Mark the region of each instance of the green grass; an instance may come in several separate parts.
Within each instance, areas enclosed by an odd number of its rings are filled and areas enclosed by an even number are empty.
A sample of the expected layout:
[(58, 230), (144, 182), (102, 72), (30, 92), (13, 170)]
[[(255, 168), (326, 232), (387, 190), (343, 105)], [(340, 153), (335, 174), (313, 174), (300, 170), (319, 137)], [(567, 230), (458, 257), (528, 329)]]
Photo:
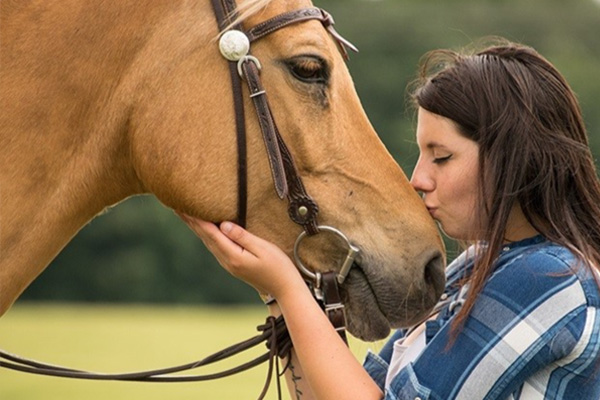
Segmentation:
[[(256, 326), (264, 321), (266, 314), (263, 308), (169, 307), (157, 306), (108, 306), (27, 304), (16, 304), (0, 321), (0, 348), (9, 352), (53, 364), (100, 372), (125, 372), (158, 368), (182, 364), (200, 359), (219, 350), (256, 334)], [(0, 400), (62, 400), (80, 399), (84, 400), (159, 399), (256, 399), (263, 385), (267, 368), (266, 364), (249, 371), (216, 381), (189, 383), (137, 383), (72, 380), (24, 374), (19, 372), (0, 370)], [(199, 372), (213, 372), (242, 362), (265, 351), (262, 345), (247, 355)], [(361, 360), (368, 348), (379, 349), (381, 343), (367, 344), (351, 339), (351, 349)], [(266, 399), (277, 399), (275, 385), (273, 385)]]

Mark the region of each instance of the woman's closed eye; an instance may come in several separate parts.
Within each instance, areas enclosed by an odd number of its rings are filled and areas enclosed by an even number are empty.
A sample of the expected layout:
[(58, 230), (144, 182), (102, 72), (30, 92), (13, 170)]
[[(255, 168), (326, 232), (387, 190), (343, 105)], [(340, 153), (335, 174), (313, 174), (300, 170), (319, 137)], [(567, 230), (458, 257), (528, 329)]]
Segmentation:
[(433, 162), (433, 163), (438, 164), (442, 164), (449, 160), (452, 156), (452, 154), (449, 155), (440, 157), (434, 157)]

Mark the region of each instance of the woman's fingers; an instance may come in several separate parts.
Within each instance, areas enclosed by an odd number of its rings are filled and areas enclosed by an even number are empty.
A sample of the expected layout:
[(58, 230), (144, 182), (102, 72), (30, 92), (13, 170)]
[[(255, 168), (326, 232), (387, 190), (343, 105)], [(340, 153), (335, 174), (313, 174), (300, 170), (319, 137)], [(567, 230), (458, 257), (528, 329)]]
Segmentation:
[(264, 246), (265, 241), (250, 233), (241, 227), (231, 222), (222, 222), (219, 228), (213, 223), (191, 217), (184, 215), (183, 218), (205, 243), (209, 241), (214, 244), (225, 253), (233, 254), (242, 252), (245, 250), (256, 256)]
[(231, 264), (232, 257), (245, 255), (244, 254), (245, 249), (224, 235), (218, 227), (213, 223), (194, 218), (187, 216), (183, 216), (184, 220), (201, 239), (213, 254), (218, 258), (222, 264), (224, 260), (227, 264)]
[(184, 215), (179, 215), (202, 240), (219, 262), (228, 272), (252, 285), (261, 293), (269, 293), (276, 295), (279, 290), (287, 286), (291, 282), (299, 281), (304, 285), (301, 276), (288, 256), (275, 245), (250, 233), (241, 227), (231, 222), (224, 222), (218, 227), (212, 223)]
[(223, 234), (243, 248), (255, 255), (258, 256), (267, 245), (266, 241), (252, 234), (238, 225), (227, 221), (220, 224), (220, 229)]

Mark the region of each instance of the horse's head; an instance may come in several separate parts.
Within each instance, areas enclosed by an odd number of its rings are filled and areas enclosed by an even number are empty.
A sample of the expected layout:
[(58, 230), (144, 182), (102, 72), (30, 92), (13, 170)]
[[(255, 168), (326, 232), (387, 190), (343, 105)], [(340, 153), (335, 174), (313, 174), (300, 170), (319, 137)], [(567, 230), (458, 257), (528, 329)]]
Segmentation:
[[(313, 20), (288, 26), (269, 35), (252, 44), (251, 52), (262, 64), (261, 76), (280, 132), (291, 152), (307, 190), (320, 206), (319, 222), (342, 230), (361, 251), (341, 290), (346, 305), (350, 333), (365, 339), (383, 338), (391, 327), (406, 326), (423, 317), (435, 303), (444, 286), (443, 248), (434, 224), (418, 196), (399, 167), (381, 143), (363, 111), (343, 59), (335, 42), (320, 22)], [(198, 15), (205, 15), (203, 23), (191, 28), (189, 19), (164, 28), (155, 40), (154, 64), (163, 65), (147, 82), (131, 119), (131, 146), (136, 171), (146, 190), (154, 193), (167, 206), (190, 215), (215, 221), (234, 220), (237, 216), (237, 157), (231, 85), (226, 62), (220, 55), (216, 41), (217, 31), (210, 6), (199, 6)], [(248, 229), (276, 243), (290, 254), (301, 228), (288, 219), (286, 202), (276, 196), (256, 113), (244, 88), (248, 149)], [(340, 269), (346, 250), (342, 243), (330, 235), (319, 234), (304, 241), (299, 252), (304, 264), (321, 271)], [(307, 0), (283, 1), (247, 1), (261, 6), (258, 12), (250, 13), (242, 24), (250, 27), (284, 12), (312, 6)], [(184, 44), (170, 45), (180, 35), (186, 35)]]

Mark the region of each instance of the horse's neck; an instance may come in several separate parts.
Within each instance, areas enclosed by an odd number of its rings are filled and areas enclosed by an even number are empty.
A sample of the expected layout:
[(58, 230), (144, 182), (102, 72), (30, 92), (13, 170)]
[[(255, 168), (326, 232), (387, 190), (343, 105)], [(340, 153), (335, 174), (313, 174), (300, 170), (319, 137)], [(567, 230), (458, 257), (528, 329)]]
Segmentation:
[[(85, 223), (106, 207), (143, 190), (129, 159), (127, 137), (132, 88), (121, 82), (127, 69), (136, 60), (136, 48), (142, 48), (143, 38), (131, 39), (135, 26), (120, 25), (109, 8), (85, 11), (84, 1), (64, 1), (47, 5), (43, 2), (30, 2), (25, 6), (8, 3), (2, 11), (3, 67), (0, 76), (0, 109), (0, 157), (2, 164), (0, 171), (0, 316), (22, 291), (47, 265)], [(41, 18), (31, 26), (36, 10)], [(122, 8), (117, 15), (124, 18)]]
[[(174, 156), (166, 167), (152, 156), (171, 138), (157, 132), (161, 127), (171, 133), (192, 132), (197, 142), (198, 120), (192, 126), (172, 127), (163, 124), (169, 104), (163, 98), (163, 83), (170, 80), (174, 66), (183, 64), (192, 54), (202, 54), (202, 47), (215, 46), (211, 41), (216, 35), (216, 26), (210, 2), (203, 0), (114, 0), (98, 2), (83, 0), (66, 0), (58, 2), (2, 0), (0, 28), (2, 67), (0, 71), (0, 172), (0, 316), (22, 291), (48, 264), (82, 226), (104, 208), (136, 193), (160, 190), (178, 182), (148, 181), (156, 176), (155, 169), (171, 170), (182, 163)], [(223, 88), (208, 74), (195, 104), (204, 104)], [(188, 65), (191, 75), (213, 70), (210, 65)], [(172, 88), (170, 101), (181, 105), (177, 90)]]

